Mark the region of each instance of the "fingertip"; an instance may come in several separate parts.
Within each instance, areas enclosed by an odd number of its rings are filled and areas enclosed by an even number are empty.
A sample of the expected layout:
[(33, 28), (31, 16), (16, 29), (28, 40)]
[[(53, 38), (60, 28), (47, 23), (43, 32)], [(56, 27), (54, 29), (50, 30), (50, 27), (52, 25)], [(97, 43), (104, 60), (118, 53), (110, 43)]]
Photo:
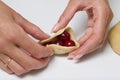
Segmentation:
[(53, 27), (52, 30), (52, 32), (57, 32), (60, 26), (60, 23), (57, 22)]
[(42, 56), (43, 57), (48, 57), (54, 55), (54, 53), (53, 49), (45, 47), (44, 48), (43, 54), (44, 53)]
[(78, 56), (71, 54), (73, 55), (69, 55), (68, 58), (68, 59), (79, 60), (83, 55), (82, 54), (76, 55)]
[(54, 55), (54, 50), (53, 49), (49, 49), (50, 51), (50, 56)]
[(82, 53), (78, 50), (76, 50), (72, 52), (68, 55), (68, 59), (78, 60), (79, 59), (84, 55), (83, 53), (81, 54)]
[(82, 57), (84, 56), (81, 54), (79, 55), (78, 55), (73, 58), (74, 60), (78, 60)]
[(52, 31), (55, 32), (56, 32), (61, 29), (65, 27), (66, 27), (67, 23), (68, 24), (72, 17), (70, 19), (69, 16), (66, 15), (66, 16), (63, 14), (62, 14), (59, 19), (58, 21), (53, 27)]
[(46, 33), (42, 33), (45, 35), (41, 36), (41, 34), (38, 34), (39, 39), (42, 40), (46, 39), (50, 37), (50, 35)]
[(69, 59), (73, 59), (74, 57), (74, 55), (68, 55), (67, 59), (68, 58)]

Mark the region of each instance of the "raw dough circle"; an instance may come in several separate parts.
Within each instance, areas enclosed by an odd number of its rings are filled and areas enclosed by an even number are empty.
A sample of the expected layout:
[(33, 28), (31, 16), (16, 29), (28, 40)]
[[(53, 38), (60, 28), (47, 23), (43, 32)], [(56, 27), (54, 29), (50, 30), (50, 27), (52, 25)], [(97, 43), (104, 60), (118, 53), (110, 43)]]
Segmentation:
[(114, 51), (118, 54), (120, 55), (120, 22), (119, 22), (114, 26), (113, 26), (109, 33), (108, 38), (110, 44), (113, 50)]

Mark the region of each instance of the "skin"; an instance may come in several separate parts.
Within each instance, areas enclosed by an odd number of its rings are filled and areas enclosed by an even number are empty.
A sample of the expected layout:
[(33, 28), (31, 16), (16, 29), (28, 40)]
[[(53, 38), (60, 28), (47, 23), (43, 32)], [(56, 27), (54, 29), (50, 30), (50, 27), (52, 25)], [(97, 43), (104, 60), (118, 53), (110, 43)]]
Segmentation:
[(56, 32), (62, 28), (64, 28), (68, 24), (75, 14), (76, 13), (79, 11), (86, 11), (86, 12), (88, 15), (88, 28), (86, 30), (85, 34), (81, 37), (80, 38), (78, 41), (81, 46), (77, 49), (69, 53), (68, 58), (73, 59), (79, 59), (84, 55), (85, 55), (94, 51), (102, 46), (103, 46), (104, 43), (106, 39), (107, 32), (107, 28), (112, 19), (113, 15), (113, 14), (107, 0), (70, 0), (67, 6), (64, 11), (60, 17), (58, 21), (55, 25), (52, 30), (54, 32)]
[[(47, 38), (50, 37), (35, 25), (31, 23), (25, 19), (19, 14), (12, 9), (6, 5), (1, 1), (0, 2), (0, 68), (1, 68), (5, 71), (9, 73), (15, 73), (16, 75), (20, 75), (24, 73), (26, 73), (32, 70), (39, 69), (43, 68), (48, 65), (49, 59), (52, 54), (53, 54), (53, 50), (49, 48), (47, 48), (41, 45), (36, 42), (31, 38), (28, 35), (28, 34), (39, 40), (42, 40)], [(9, 62), (9, 58), (13, 59)], [(8, 62), (8, 66), (4, 66), (7, 64)]]
[[(53, 52), (52, 50), (43, 46), (39, 45), (33, 40), (28, 36), (28, 34), (34, 37), (39, 40), (41, 40), (45, 39), (49, 37), (50, 36), (46, 34), (35, 25), (31, 23), (25, 19), (19, 14), (9, 7), (2, 2), (0, 0), (0, 68), (9, 73), (14, 73), (17, 75), (22, 75), (20, 74), (26, 73), (32, 70), (39, 69), (40, 69), (48, 65), (49, 59)], [(82, 57), (82, 56), (91, 52), (97, 49), (102, 46), (105, 41), (106, 34), (107, 30), (107, 28), (113, 16), (112, 12), (110, 8), (107, 0), (70, 0), (67, 7), (66, 8), (55, 26), (52, 28), (53, 32), (55, 32), (67, 25), (72, 18), (78, 11), (83, 11), (84, 9), (88, 15), (88, 29), (87, 27), (85, 34), (77, 41), (79, 42), (81, 46), (76, 50), (69, 53), (68, 58), (74, 59), (78, 59)], [(9, 62), (7, 68), (6, 65), (8, 62), (9, 58), (13, 59)]]

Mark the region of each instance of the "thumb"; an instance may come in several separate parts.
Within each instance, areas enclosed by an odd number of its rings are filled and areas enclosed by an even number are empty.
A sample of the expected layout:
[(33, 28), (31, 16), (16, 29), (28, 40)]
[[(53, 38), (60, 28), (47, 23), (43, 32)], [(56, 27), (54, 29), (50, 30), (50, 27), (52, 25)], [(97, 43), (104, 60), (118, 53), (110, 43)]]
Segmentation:
[(74, 15), (76, 13), (77, 9), (78, 8), (74, 7), (76, 6), (70, 3), (68, 5), (60, 17), (58, 21), (54, 26), (52, 30), (52, 32), (57, 32), (58, 30), (63, 28), (67, 25)]
[(49, 36), (49, 35), (45, 33), (37, 26), (33, 24), (24, 18), (20, 15), (18, 14), (16, 14), (14, 15), (16, 23), (21, 26), (24, 30), (26, 32), (31, 35), (35, 38), (41, 40), (45, 39), (51, 36)]

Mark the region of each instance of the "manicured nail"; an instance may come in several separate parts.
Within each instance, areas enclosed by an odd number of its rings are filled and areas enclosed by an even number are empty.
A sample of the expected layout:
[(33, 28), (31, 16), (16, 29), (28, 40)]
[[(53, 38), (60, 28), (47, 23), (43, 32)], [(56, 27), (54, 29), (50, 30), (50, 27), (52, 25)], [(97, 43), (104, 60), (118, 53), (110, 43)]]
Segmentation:
[(82, 56), (81, 54), (76, 56), (72, 59), (76, 60), (80, 59), (83, 55)]
[(60, 25), (59, 23), (56, 23), (53, 28), (52, 31), (53, 32), (57, 31), (57, 30)]
[(68, 59), (72, 59), (76, 56), (74, 55), (68, 55), (67, 59), (68, 57)]
[(54, 55), (54, 53), (51, 53), (50, 56)]

